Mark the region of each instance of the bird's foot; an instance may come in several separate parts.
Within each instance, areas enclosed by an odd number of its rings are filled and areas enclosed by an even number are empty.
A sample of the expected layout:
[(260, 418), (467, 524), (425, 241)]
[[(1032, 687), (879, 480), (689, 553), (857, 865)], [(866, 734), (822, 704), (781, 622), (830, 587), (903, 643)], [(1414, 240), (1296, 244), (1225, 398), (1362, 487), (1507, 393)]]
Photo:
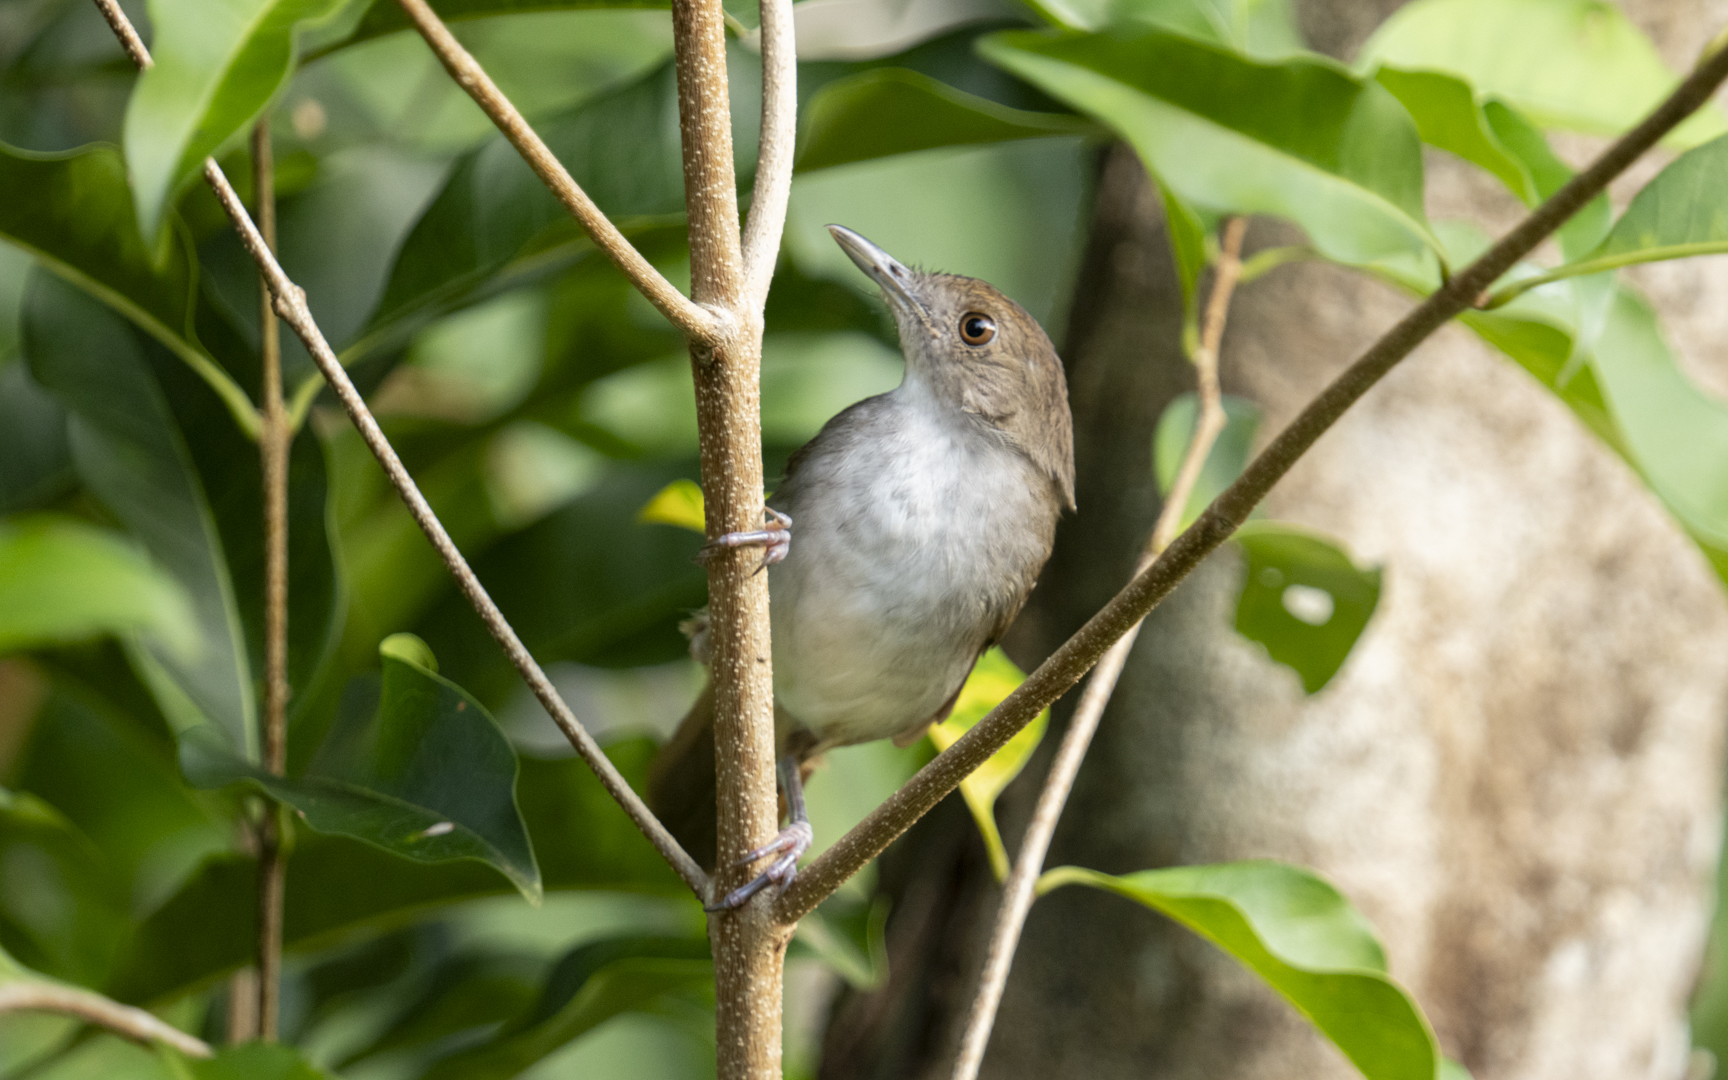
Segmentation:
[(747, 854), (734, 865), (744, 865), (769, 856), (775, 856), (774, 861), (754, 879), (729, 893), (712, 905), (705, 905), (705, 910), (710, 913), (734, 910), (742, 906), (759, 891), (770, 885), (775, 886), (776, 895), (785, 890), (797, 876), (797, 861), (813, 843), (813, 830), (808, 821), (794, 821), (781, 831), (770, 843)]
[(790, 550), (792, 518), (772, 508), (765, 508), (765, 514), (771, 523), (770, 527), (760, 530), (727, 533), (705, 544), (698, 554), (698, 561), (705, 563), (722, 551), (741, 547), (759, 546), (765, 548), (763, 559), (755, 572), (759, 573), (786, 557)]

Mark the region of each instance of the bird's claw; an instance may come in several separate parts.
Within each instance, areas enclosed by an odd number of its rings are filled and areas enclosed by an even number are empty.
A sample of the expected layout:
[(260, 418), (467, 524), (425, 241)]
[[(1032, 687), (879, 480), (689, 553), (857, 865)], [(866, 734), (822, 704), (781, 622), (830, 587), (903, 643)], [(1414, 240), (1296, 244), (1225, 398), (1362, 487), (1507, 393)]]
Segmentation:
[(776, 895), (784, 891), (797, 876), (797, 862), (813, 843), (813, 831), (809, 822), (793, 822), (783, 829), (770, 843), (747, 854), (733, 865), (744, 865), (769, 856), (777, 856), (771, 864), (751, 881), (729, 893), (712, 905), (705, 905), (705, 910), (710, 913), (734, 910), (742, 906), (759, 891), (770, 885), (775, 886)]
[(784, 559), (790, 551), (792, 518), (772, 508), (765, 508), (765, 516), (772, 522), (770, 527), (760, 530), (727, 533), (705, 544), (698, 553), (698, 561), (704, 564), (722, 551), (739, 547), (760, 546), (765, 549), (763, 559), (754, 573), (759, 573)]

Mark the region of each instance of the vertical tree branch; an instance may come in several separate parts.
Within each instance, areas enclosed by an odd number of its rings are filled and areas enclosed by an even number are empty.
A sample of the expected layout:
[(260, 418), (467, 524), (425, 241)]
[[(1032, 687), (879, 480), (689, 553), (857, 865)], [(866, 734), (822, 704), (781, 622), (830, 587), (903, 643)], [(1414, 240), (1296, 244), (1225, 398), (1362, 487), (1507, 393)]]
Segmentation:
[[(1100, 659), (1069, 722), (1007, 880), (986, 959), (953, 1072), (953, 1080), (976, 1080), (1019, 940), (1054, 831), (1080, 767), (1143, 622), (1136, 622)], [(1190, 443), (1146, 548), (1133, 574), (1140, 575), (1176, 536), (1184, 510), (1214, 442), (1226, 425), (1218, 378), (1218, 356), (1229, 303), (1241, 271), (1240, 253), (1247, 220), (1239, 217), (1228, 220), (1202, 330), (1201, 344), (1194, 358), (1200, 408)]]
[[(265, 558), (265, 654), (263, 766), (270, 774), (283, 775), (286, 763), (288, 540), (287, 497), (291, 432), (282, 387), (280, 334), (267, 281), (261, 273), (259, 281), (263, 412), (260, 438)], [(271, 1043), (277, 1038), (285, 881), (284, 823), (278, 804), (266, 798), (258, 832), (258, 932), (256, 964), (258, 975), (258, 1038)], [(260, 236), (267, 249), (276, 250), (276, 228), (271, 131), (267, 114), (256, 123), (252, 136), (255, 202)]]
[[(748, 295), (740, 246), (722, 8), (719, 0), (674, 0), (673, 19), (692, 274), (692, 297), (700, 304), (734, 313), (739, 332), (713, 347), (691, 346), (708, 537), (757, 528), (764, 515), (759, 390), (762, 307)], [(709, 560), (710, 675), (714, 691), (719, 864), (715, 896), (742, 882), (751, 868), (734, 862), (778, 831), (772, 681), (766, 575), (756, 574), (757, 554), (736, 548)], [(710, 916), (710, 932), (716, 971), (718, 1072), (722, 1080), (776, 1080), (780, 1075), (783, 959), (791, 928), (774, 922), (771, 901), (765, 894), (739, 910)], [(760, 239), (779, 231), (766, 225), (755, 233)], [(784, 58), (783, 40), (773, 52)]]
[(793, 171), (797, 123), (796, 52), (791, 0), (762, 0), (760, 33), (763, 88), (760, 144), (751, 202), (742, 242), (746, 296), (751, 307), (761, 310), (766, 297), (781, 243)]

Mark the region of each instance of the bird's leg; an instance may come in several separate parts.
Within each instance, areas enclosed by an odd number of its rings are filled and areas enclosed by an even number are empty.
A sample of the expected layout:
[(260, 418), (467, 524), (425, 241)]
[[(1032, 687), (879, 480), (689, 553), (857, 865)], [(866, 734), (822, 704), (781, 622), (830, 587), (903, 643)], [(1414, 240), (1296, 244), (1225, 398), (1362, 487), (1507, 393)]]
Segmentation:
[(781, 785), (786, 794), (789, 822), (770, 843), (747, 854), (734, 865), (746, 864), (768, 856), (776, 856), (773, 862), (753, 880), (731, 892), (705, 910), (711, 913), (736, 909), (765, 887), (772, 884), (778, 893), (784, 891), (796, 877), (798, 860), (808, 849), (813, 841), (813, 833), (805, 805), (799, 761), (796, 755), (789, 753), (779, 757), (778, 768)]
[(750, 546), (760, 546), (765, 548), (764, 559), (755, 572), (758, 573), (785, 558), (790, 551), (792, 518), (770, 507), (765, 507), (765, 514), (771, 523), (770, 527), (760, 530), (727, 533), (705, 544), (698, 554), (698, 560), (704, 563), (722, 550)]

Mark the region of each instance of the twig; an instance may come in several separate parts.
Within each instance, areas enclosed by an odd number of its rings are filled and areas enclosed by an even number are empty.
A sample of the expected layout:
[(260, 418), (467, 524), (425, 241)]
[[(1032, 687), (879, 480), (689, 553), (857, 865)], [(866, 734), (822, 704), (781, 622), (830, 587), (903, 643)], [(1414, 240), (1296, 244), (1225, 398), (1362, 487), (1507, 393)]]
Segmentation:
[[(1094, 734), (1143, 622), (1137, 622), (1100, 658), (1074, 712), (1056, 754), (1004, 888), (998, 916), (953, 1073), (954, 1080), (976, 1080), (1038, 879), (1057, 823)], [(1201, 344), (1194, 357), (1200, 409), (1192, 439), (1134, 574), (1143, 572), (1176, 535), (1184, 510), (1214, 442), (1226, 425), (1218, 378), (1219, 351), (1228, 307), (1242, 267), (1240, 253), (1247, 219), (1232, 218), (1224, 228), (1221, 253), (1205, 315)]]
[(726, 312), (691, 301), (642, 256), (577, 183), (513, 105), (424, 0), (399, 0), (400, 5), (454, 80), (471, 96), (600, 248), (658, 310), (694, 343), (712, 347), (731, 335), (734, 329)]
[(360, 434), (464, 594), (530, 688), (577, 751), (642, 832), (694, 892), (706, 898), (709, 887), (708, 877), (640, 799), (564, 702), (478, 580), (406, 470), (313, 319), (303, 291), (287, 277), (214, 158), (204, 160), (203, 175), (240, 235), (244, 246), (261, 271), (274, 298), (275, 311), (303, 341), (323, 375), (348, 412)]
[(1728, 75), (1728, 48), (1710, 53), (1661, 105), (1483, 254), (1402, 319), (1308, 405), (1173, 544), (1081, 628), (1004, 701), (809, 866), (778, 901), (775, 914), (790, 923), (809, 911), (927, 812), (1049, 704), (1077, 682), (1114, 643), (1164, 599), (1210, 552), (1226, 541), (1271, 488), (1341, 415), (1429, 335), (1475, 302), (1490, 285), (1583, 206), (1651, 146), (1705, 102)]
[(759, 310), (766, 298), (780, 246), (791, 187), (797, 124), (796, 53), (791, 0), (762, 0), (760, 36), (763, 89), (761, 127), (757, 167), (753, 183), (752, 198), (742, 240), (745, 296), (750, 307)]
[[(259, 276), (263, 411), (260, 444), (263, 480), (263, 519), (265, 554), (265, 661), (263, 766), (278, 777), (285, 773), (287, 724), (288, 512), (289, 449), (292, 436), (283, 394), (279, 329), (268, 284)], [(284, 824), (278, 805), (266, 797), (258, 829), (257, 1034), (266, 1042), (276, 1041), (278, 1027), (286, 862), (282, 834)], [(273, 252), (276, 247), (276, 218), (271, 131), (267, 114), (256, 123), (252, 137), (254, 188), (258, 226), (263, 244)]]
[(141, 38), (120, 7), (118, 0), (95, 0), (96, 5), (120, 41), (125, 51), (139, 69), (147, 70), (153, 67), (153, 61)]
[(13, 1011), (40, 1011), (73, 1016), (142, 1043), (161, 1042), (190, 1057), (209, 1058), (214, 1053), (207, 1043), (168, 1024), (145, 1010), (121, 1004), (94, 992), (79, 988), (32, 981), (19, 981), (0, 986), (0, 1014)]

